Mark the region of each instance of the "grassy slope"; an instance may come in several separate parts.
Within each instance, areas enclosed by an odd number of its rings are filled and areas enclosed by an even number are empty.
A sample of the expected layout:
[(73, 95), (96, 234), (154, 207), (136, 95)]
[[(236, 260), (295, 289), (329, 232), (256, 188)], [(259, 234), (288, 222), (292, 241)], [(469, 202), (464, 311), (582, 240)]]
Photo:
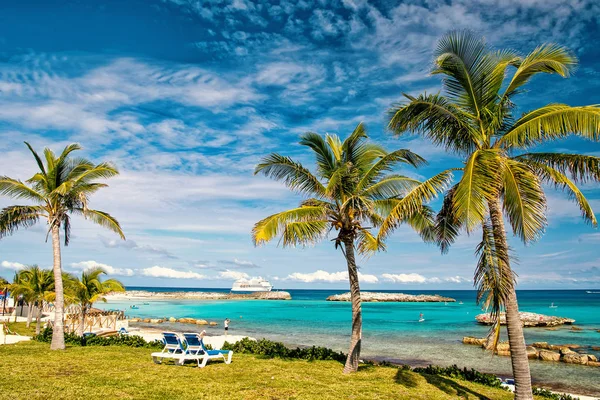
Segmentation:
[(229, 366), (221, 362), (210, 363), (202, 370), (189, 363), (183, 367), (153, 364), (150, 358), (151, 350), (121, 347), (70, 347), (64, 352), (51, 352), (48, 344), (28, 342), (0, 347), (1, 373), (0, 392), (12, 399), (103, 399), (216, 399), (445, 399), (468, 398), (511, 399), (510, 393), (463, 381), (380, 367), (363, 367), (357, 374), (345, 375), (341, 373), (342, 365), (333, 361), (320, 361), (310, 362), (299, 360), (262, 359), (251, 355), (234, 354), (233, 362)]

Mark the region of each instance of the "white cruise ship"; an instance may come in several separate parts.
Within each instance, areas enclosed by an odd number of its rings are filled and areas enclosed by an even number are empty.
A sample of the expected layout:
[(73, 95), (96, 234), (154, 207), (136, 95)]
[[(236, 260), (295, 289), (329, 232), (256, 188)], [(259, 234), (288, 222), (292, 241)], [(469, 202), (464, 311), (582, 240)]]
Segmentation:
[(266, 292), (271, 291), (273, 287), (270, 282), (261, 278), (249, 279), (251, 280), (242, 279), (235, 281), (232, 287), (231, 291), (238, 292)]

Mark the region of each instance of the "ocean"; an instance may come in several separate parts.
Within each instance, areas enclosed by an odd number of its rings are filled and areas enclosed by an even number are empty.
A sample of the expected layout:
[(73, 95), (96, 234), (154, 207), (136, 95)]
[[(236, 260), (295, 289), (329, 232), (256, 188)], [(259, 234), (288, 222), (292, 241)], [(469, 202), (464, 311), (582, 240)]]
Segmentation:
[[(461, 341), (463, 336), (485, 337), (489, 327), (478, 325), (473, 318), (482, 311), (475, 303), (476, 291), (420, 291), (402, 291), (411, 294), (435, 294), (455, 298), (457, 303), (363, 303), (363, 329), (362, 358), (383, 359), (414, 365), (457, 365), (507, 377), (511, 376), (510, 358), (491, 355), (475, 346), (463, 345)], [(324, 346), (346, 352), (349, 343), (351, 312), (350, 303), (324, 301), (329, 295), (343, 293), (345, 290), (306, 290), (290, 289), (291, 301), (230, 300), (225, 301), (171, 300), (150, 300), (146, 306), (139, 300), (111, 301), (94, 305), (106, 309), (122, 309), (130, 317), (190, 317), (217, 321), (220, 325), (206, 329), (209, 335), (223, 334), (222, 322), (226, 318), (231, 319), (230, 333), (281, 341), (291, 346)], [(591, 347), (600, 345), (600, 290), (589, 289), (592, 293), (582, 290), (557, 290), (518, 291), (520, 310), (575, 319), (575, 325), (583, 330), (571, 330), (570, 325), (555, 329), (537, 328), (525, 328), (526, 343), (543, 341), (553, 344), (576, 344), (586, 347), (586, 352), (600, 357), (600, 351), (593, 351)], [(530, 362), (534, 384), (582, 394), (600, 395), (600, 368), (538, 361), (534, 360)], [(229, 292), (229, 289), (167, 288), (127, 287), (128, 290), (143, 290), (155, 292), (196, 291)], [(197, 330), (206, 328), (174, 323), (157, 325), (162, 329)], [(139, 305), (139, 309), (130, 309), (131, 304)], [(425, 321), (417, 322), (422, 312)], [(558, 307), (550, 308), (551, 303)]]

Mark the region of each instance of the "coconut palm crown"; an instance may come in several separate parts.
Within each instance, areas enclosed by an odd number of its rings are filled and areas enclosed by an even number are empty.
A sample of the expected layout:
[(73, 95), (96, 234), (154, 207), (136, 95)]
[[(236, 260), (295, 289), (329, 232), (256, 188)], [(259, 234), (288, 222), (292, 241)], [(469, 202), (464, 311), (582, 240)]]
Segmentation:
[(503, 216), (507, 218), (515, 235), (527, 244), (541, 237), (547, 224), (544, 184), (552, 185), (567, 192), (578, 205), (585, 220), (596, 227), (596, 216), (576, 183), (590, 181), (600, 181), (600, 158), (587, 155), (528, 151), (532, 146), (573, 135), (595, 141), (600, 138), (600, 108), (596, 105), (580, 106), (552, 103), (518, 116), (514, 101), (534, 75), (542, 73), (569, 77), (578, 61), (566, 48), (555, 44), (543, 44), (524, 57), (511, 50), (492, 51), (483, 39), (468, 31), (449, 33), (441, 39), (435, 52), (432, 74), (443, 76), (443, 92), (438, 94), (405, 95), (406, 101), (394, 105), (390, 111), (389, 128), (398, 135), (408, 132), (420, 134), (436, 144), (463, 157), (462, 178), (446, 194), (443, 206), (437, 217), (436, 231), (444, 253), (463, 227), (468, 231), (483, 227), (483, 238), (476, 251), (479, 257), (475, 278), (479, 291), (478, 301), (483, 301), (496, 315), (505, 307), (517, 399), (531, 399), (531, 381), (522, 328), (519, 318), (514, 275), (510, 267), (509, 250)]
[(109, 279), (102, 281), (100, 277), (102, 274), (106, 274), (106, 271), (99, 267), (82, 272), (80, 279), (79, 277), (71, 277), (68, 290), (70, 299), (75, 303), (79, 305), (81, 309), (81, 319), (79, 327), (79, 334), (83, 335), (86, 314), (95, 302), (101, 301), (106, 302), (105, 295), (111, 292), (124, 292), (125, 288), (121, 282), (115, 279)]
[(56, 298), (55, 303), (55, 317), (51, 349), (65, 349), (63, 328), (64, 298), (61, 263), (60, 230), (64, 229), (64, 244), (69, 245), (71, 226), (71, 215), (79, 215), (97, 224), (115, 232), (123, 239), (125, 238), (118, 221), (106, 212), (92, 209), (88, 207), (90, 196), (107, 185), (96, 180), (109, 178), (118, 174), (117, 169), (110, 163), (95, 164), (83, 158), (71, 157), (71, 153), (82, 148), (77, 144), (69, 144), (58, 157), (50, 148), (44, 149), (43, 155), (45, 163), (29, 144), (25, 143), (36, 161), (39, 171), (25, 182), (5, 176), (0, 176), (0, 196), (7, 196), (15, 199), (28, 201), (34, 205), (16, 205), (5, 207), (0, 213), (0, 239), (15, 232), (20, 228), (27, 228), (37, 223), (40, 219), (44, 219), (48, 226), (48, 235), (52, 236)]
[(252, 231), (254, 243), (259, 245), (280, 236), (283, 246), (307, 245), (316, 243), (334, 232), (335, 247), (341, 249), (347, 261), (353, 311), (351, 344), (344, 372), (357, 371), (362, 334), (362, 321), (359, 280), (354, 251), (366, 255), (384, 249), (384, 237), (378, 237), (370, 230), (380, 227), (389, 213), (394, 210), (403, 210), (404, 219), (392, 221), (386, 228), (388, 232), (402, 223), (407, 223), (427, 240), (433, 240), (434, 212), (425, 204), (445, 189), (452, 176), (449, 170), (423, 182), (393, 172), (394, 167), (401, 165), (416, 167), (425, 164), (425, 160), (413, 152), (404, 149), (388, 152), (384, 148), (369, 141), (363, 125), (359, 124), (356, 128), (343, 142), (335, 135), (321, 136), (315, 133), (307, 133), (301, 136), (300, 144), (309, 147), (316, 157), (316, 174), (291, 158), (276, 154), (265, 157), (255, 169), (255, 174), (262, 174), (284, 183), (288, 188), (305, 196), (298, 207), (272, 215), (256, 223)]
[(26, 268), (17, 272), (11, 287), (12, 295), (15, 299), (21, 296), (29, 305), (27, 322), (32, 320), (34, 306), (36, 309), (37, 318), (36, 327), (36, 334), (40, 334), (40, 319), (41, 309), (44, 302), (51, 302), (55, 299), (53, 270), (40, 269), (37, 265), (26, 267)]

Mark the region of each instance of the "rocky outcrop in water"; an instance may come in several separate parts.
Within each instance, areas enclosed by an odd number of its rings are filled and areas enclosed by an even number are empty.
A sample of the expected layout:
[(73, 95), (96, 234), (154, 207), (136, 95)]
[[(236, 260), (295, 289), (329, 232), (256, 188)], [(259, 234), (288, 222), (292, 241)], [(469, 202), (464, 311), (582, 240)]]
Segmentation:
[[(369, 292), (361, 292), (361, 300), (364, 302), (455, 302), (456, 300), (452, 298), (444, 297), (437, 295), (412, 295), (400, 293), (391, 293)], [(351, 301), (350, 291), (346, 293), (334, 295), (327, 297), (326, 301)]]
[[(520, 318), (524, 327), (551, 327), (566, 324), (573, 324), (576, 320), (562, 317), (550, 316), (527, 312), (520, 312)], [(478, 323), (489, 325), (491, 325), (496, 321), (487, 314), (480, 314), (475, 317)], [(500, 313), (500, 325), (506, 325), (506, 318), (505, 313)]]

